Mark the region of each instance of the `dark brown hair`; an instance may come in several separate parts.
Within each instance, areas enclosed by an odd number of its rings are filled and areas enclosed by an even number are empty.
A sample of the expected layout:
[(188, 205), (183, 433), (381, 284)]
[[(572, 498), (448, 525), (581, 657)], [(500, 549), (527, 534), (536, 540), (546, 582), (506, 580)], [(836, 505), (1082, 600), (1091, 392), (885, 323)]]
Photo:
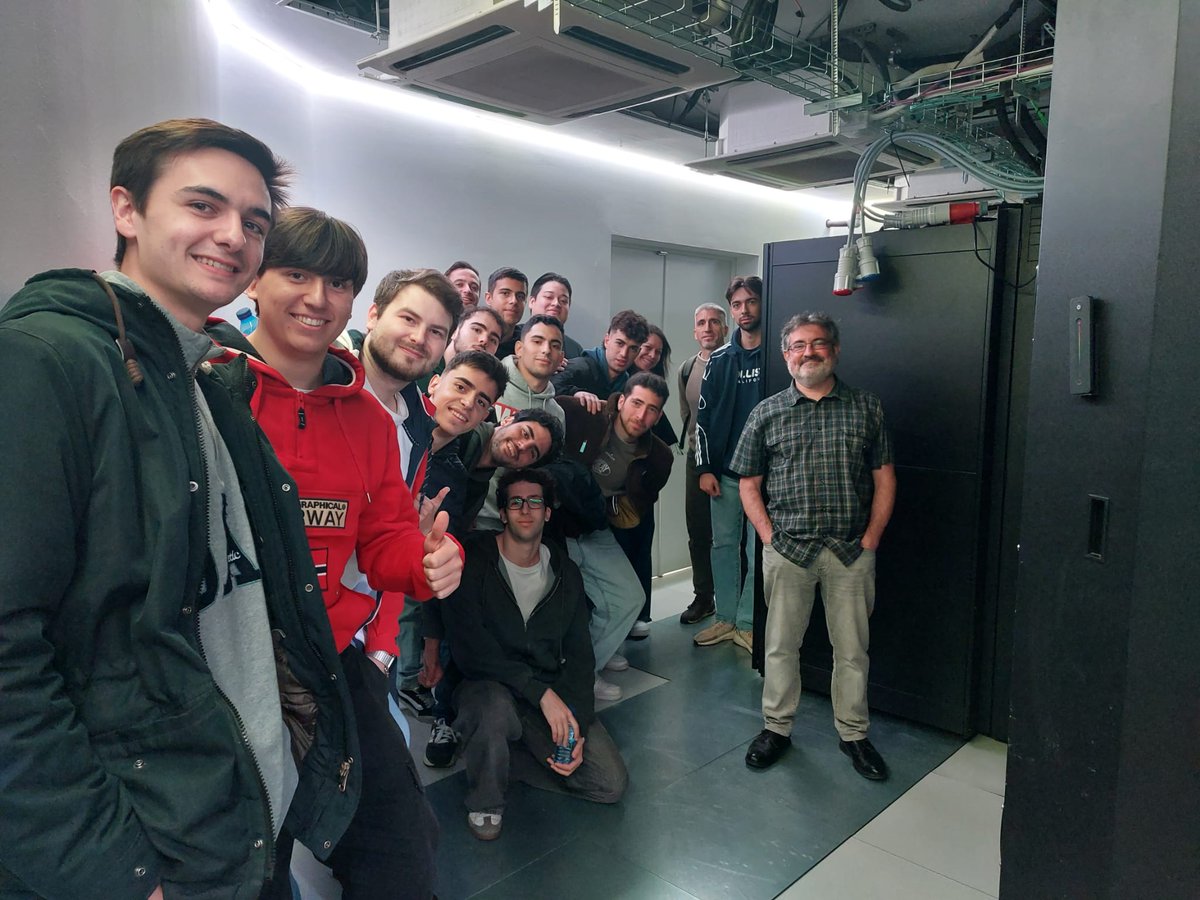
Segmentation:
[(731, 302), (732, 295), (739, 289), (744, 288), (761, 300), (763, 293), (763, 287), (761, 278), (755, 275), (745, 276), (740, 275), (734, 277), (731, 281), (725, 295), (726, 302)]
[(630, 341), (638, 345), (645, 341), (649, 333), (649, 328), (647, 320), (634, 310), (622, 310), (612, 317), (607, 333), (611, 334), (618, 331), (623, 332)]
[(416, 285), (433, 295), (451, 317), (451, 323), (448, 334), (452, 334), (461, 318), (463, 306), (460, 294), (443, 274), (432, 268), (394, 270), (385, 275), (377, 287), (374, 296), (374, 304), (378, 313), (382, 314), (401, 289), (410, 285)]
[(263, 260), (258, 275), (272, 268), (299, 268), (321, 276), (342, 278), (353, 282), (355, 296), (361, 291), (367, 277), (368, 257), (366, 247), (359, 233), (350, 225), (319, 210), (306, 207), (291, 207), (280, 212), (264, 244)]
[[(262, 142), (247, 133), (209, 119), (189, 118), (167, 120), (134, 132), (119, 143), (114, 152), (110, 180), (110, 189), (118, 186), (127, 189), (137, 212), (144, 213), (150, 192), (165, 166), (178, 155), (205, 149), (222, 149), (240, 156), (256, 168), (264, 179), (272, 204), (272, 218), (287, 201), (285, 189), (292, 173), (291, 168)], [(126, 239), (118, 233), (114, 260), (118, 266), (122, 263), (126, 249)]]

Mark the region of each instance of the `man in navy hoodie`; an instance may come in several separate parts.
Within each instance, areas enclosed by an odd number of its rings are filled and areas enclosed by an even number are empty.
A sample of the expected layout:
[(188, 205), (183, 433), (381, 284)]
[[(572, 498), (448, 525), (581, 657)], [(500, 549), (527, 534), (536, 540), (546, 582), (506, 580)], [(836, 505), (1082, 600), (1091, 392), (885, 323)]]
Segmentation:
[[(725, 293), (736, 326), (729, 342), (712, 353), (702, 382), (697, 413), (695, 469), (701, 490), (710, 497), (712, 528), (712, 557), (717, 621), (694, 636), (695, 646), (711, 646), (730, 640), (750, 652), (752, 648), (755, 531), (748, 529), (739, 496), (739, 478), (728, 469), (738, 438), (753, 408), (763, 399), (761, 335), (762, 315), (762, 280), (756, 276), (736, 276)], [(747, 552), (743, 560), (743, 541)]]

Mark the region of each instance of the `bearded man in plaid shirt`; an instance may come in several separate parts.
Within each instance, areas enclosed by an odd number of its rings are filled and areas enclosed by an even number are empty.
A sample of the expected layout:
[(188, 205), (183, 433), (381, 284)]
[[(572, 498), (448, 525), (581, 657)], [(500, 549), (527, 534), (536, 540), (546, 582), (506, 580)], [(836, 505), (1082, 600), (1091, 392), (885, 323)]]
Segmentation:
[(763, 707), (765, 729), (750, 743), (745, 762), (752, 768), (765, 768), (776, 762), (788, 747), (800, 696), (799, 651), (813, 607), (816, 587), (820, 585), (833, 654), (832, 699), (839, 744), (861, 776), (877, 781), (888, 778), (887, 765), (866, 737), (869, 725), (867, 700), (869, 619), (874, 603), (875, 554), (893, 509), (897, 487), (891, 445), (878, 396), (846, 385), (834, 373), (840, 351), (837, 323), (823, 313), (805, 313), (792, 317), (782, 329), (781, 347), (793, 384), (759, 404), (750, 415), (729, 468), (739, 476), (741, 504), (762, 541), (764, 590), (767, 607)]

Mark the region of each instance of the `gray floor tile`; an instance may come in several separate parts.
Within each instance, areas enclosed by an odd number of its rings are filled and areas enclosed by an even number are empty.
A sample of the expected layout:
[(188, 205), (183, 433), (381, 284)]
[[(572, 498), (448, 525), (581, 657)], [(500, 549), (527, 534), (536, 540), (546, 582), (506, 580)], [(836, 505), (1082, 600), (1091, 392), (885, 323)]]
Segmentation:
[(695, 900), (693, 896), (628, 860), (615, 856), (607, 849), (584, 838), (575, 840), (547, 854), (495, 885), (475, 895), (479, 900), (529, 900), (533, 898), (568, 898), (576, 900)]
[(999, 843), (1003, 798), (981, 788), (932, 773), (866, 826), (857, 836), (862, 841), (994, 896), (998, 895), (1000, 866)]
[(751, 738), (761, 727), (761, 719), (757, 710), (690, 694), (686, 683), (673, 681), (654, 690), (623, 702), (605, 711), (604, 721), (619, 747), (636, 747), (647, 748), (696, 768), (708, 763)]
[(928, 900), (983, 900), (989, 895), (855, 839), (850, 839), (779, 896), (781, 900)]
[(621, 829), (599, 837), (619, 856), (629, 859), (684, 890), (706, 900), (751, 900), (774, 897), (794, 880), (794, 875), (812, 866), (845, 837), (845, 831), (835, 836), (824, 821), (799, 813), (773, 793), (750, 789), (728, 777), (713, 764), (680, 780), (652, 796), (626, 800), (628, 811)]
[[(660, 612), (657, 606), (649, 640), (626, 643), (622, 651), (637, 671), (612, 674), (613, 681), (629, 680), (630, 695), (601, 711), (602, 718), (624, 756), (632, 779), (624, 800), (612, 807), (514, 785), (510, 790), (502, 839), (491, 843), (478, 842), (465, 827), (465, 773), (422, 773), (440, 779), (426, 790), (442, 824), (439, 897), (452, 900), (478, 895), (492, 897), (688, 897), (736, 900), (776, 897), (960, 747), (961, 739), (879, 714), (873, 721), (871, 738), (892, 767), (892, 780), (881, 784), (862, 780), (839, 750), (828, 697), (806, 693), (798, 713), (792, 751), (778, 765), (763, 773), (744, 766), (745, 747), (761, 728), (761, 677), (750, 666), (749, 655), (729, 644), (711, 648), (694, 648), (690, 638), (698, 630)], [(655, 586), (656, 595), (674, 593), (685, 606), (692, 596), (687, 577)], [(427, 726), (410, 720), (415, 757), (422, 753)], [(955, 786), (999, 800), (994, 794), (943, 778)]]
[(438, 895), (441, 900), (461, 900), (487, 888), (524, 868), (539, 858), (583, 834), (597, 830), (620, 829), (623, 811), (619, 806), (609, 807), (517, 784), (510, 786), (504, 816), (504, 833), (497, 841), (481, 842), (467, 829), (465, 800), (465, 772), (440, 781), (429, 788), (427, 795), (441, 825), (441, 833), (438, 851)]

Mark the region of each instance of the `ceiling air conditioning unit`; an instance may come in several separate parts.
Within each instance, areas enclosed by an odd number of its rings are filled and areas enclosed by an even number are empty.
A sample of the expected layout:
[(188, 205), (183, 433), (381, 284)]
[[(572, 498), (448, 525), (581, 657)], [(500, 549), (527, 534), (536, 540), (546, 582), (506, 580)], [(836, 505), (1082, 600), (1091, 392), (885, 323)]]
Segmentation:
[[(703, 172), (722, 174), (757, 184), (784, 189), (798, 189), (851, 183), (862, 150), (883, 133), (878, 127), (870, 125), (862, 114), (842, 113), (840, 127), (834, 132), (831, 113), (805, 114), (806, 101), (765, 85), (745, 82), (721, 89), (724, 96), (716, 155), (687, 163), (690, 168)], [(898, 145), (883, 152), (875, 162), (871, 177), (880, 177), (910, 173), (939, 163), (932, 156)]]
[(555, 124), (624, 108), (734, 79), (738, 75), (684, 51), (555, 0), (390, 0), (389, 49), (359, 61), (359, 68), (376, 70), (410, 88), (450, 100), (544, 124)]

